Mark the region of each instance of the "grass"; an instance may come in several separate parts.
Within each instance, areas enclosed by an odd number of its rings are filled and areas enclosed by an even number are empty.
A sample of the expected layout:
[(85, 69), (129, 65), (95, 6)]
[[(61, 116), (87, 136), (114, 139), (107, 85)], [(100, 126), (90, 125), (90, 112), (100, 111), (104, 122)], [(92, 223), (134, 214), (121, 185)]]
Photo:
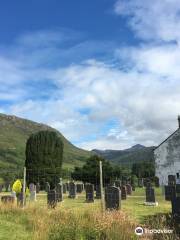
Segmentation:
[[(0, 203), (0, 240), (9, 239), (7, 240), (15, 239), (22, 240), (26, 239), (33, 240), (79, 240), (121, 240), (138, 239), (134, 234), (134, 230), (136, 226), (145, 224), (149, 226), (155, 226), (154, 224), (158, 221), (156, 217), (160, 214), (164, 215), (171, 211), (170, 203), (165, 201), (161, 193), (161, 189), (156, 189), (156, 199), (159, 203), (159, 206), (154, 207), (150, 206), (144, 206), (143, 204), (145, 197), (144, 189), (138, 188), (128, 199), (122, 201), (122, 211), (116, 211), (111, 213), (107, 212), (103, 216), (100, 211), (100, 200), (97, 200), (93, 203), (85, 203), (85, 194), (78, 195), (78, 199), (69, 199), (67, 195), (64, 196), (64, 201), (58, 204), (58, 206), (56, 210), (47, 209), (47, 201), (46, 194), (43, 192), (37, 195), (37, 203), (27, 203), (25, 210), (14, 207), (5, 207)], [(159, 223), (159, 227), (163, 225)]]

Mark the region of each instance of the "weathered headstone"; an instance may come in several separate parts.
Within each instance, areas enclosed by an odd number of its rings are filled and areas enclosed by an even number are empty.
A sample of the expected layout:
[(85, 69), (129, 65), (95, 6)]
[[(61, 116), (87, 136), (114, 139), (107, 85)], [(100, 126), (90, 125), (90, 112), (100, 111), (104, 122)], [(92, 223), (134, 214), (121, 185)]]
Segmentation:
[(63, 184), (63, 194), (66, 194), (67, 189), (67, 185), (65, 184)]
[(96, 185), (96, 194), (95, 198), (97, 199), (101, 199), (101, 190), (100, 185)]
[(127, 198), (127, 190), (125, 185), (121, 186), (121, 198), (122, 200), (126, 200)]
[(175, 175), (168, 175), (168, 185), (171, 186), (175, 186), (176, 184), (176, 179)]
[(83, 184), (79, 184), (79, 183), (75, 186), (77, 186), (77, 193), (82, 193), (83, 189)]
[(154, 178), (155, 187), (159, 187), (159, 178), (157, 177)]
[(105, 189), (105, 205), (107, 210), (119, 210), (121, 207), (121, 192), (119, 188), (114, 186), (110, 186), (106, 188)]
[(74, 182), (70, 182), (69, 185), (69, 196), (67, 197), (72, 198), (76, 198), (77, 191), (76, 184)]
[[(22, 192), (18, 194), (17, 197), (17, 206), (22, 207), (23, 207), (23, 202), (24, 196), (23, 195), (23, 191), (20, 191)], [(26, 200), (27, 199), (25, 199), (24, 204)], [(23, 188), (22, 187), (22, 189), (23, 189)]]
[(50, 185), (47, 181), (45, 184), (45, 191), (48, 192), (50, 191)]
[(1, 198), (1, 202), (5, 204), (12, 203), (16, 202), (15, 201), (15, 197), (13, 196), (8, 195), (10, 196), (5, 195), (7, 196), (2, 196)]
[(167, 201), (171, 201), (175, 196), (175, 186), (171, 186), (167, 185), (168, 186), (164, 186), (165, 192), (165, 200)]
[(36, 201), (36, 185), (34, 183), (30, 183), (29, 185), (30, 195), (30, 201)]
[(1, 193), (3, 189), (3, 185), (0, 185), (0, 193)]
[(66, 185), (67, 191), (69, 191), (69, 182), (65, 183)]
[(87, 184), (86, 187), (86, 202), (94, 202), (94, 185), (92, 184)]
[(55, 208), (57, 205), (57, 197), (56, 199), (57, 195), (55, 190), (50, 190), (47, 194), (47, 201), (48, 207), (53, 208)]
[(59, 202), (63, 201), (63, 187), (61, 183), (58, 183), (56, 186), (56, 200)]
[(40, 191), (40, 183), (38, 181), (36, 184), (36, 193), (39, 193)]
[(130, 184), (126, 184), (127, 195), (131, 195), (132, 193), (132, 186)]
[(173, 199), (172, 202), (172, 213), (174, 220), (175, 218), (176, 223), (180, 223), (180, 197), (177, 197)]
[(146, 202), (151, 203), (155, 203), (155, 195), (154, 188), (150, 187), (146, 187)]
[(121, 188), (121, 180), (115, 180), (114, 184), (116, 188), (117, 187)]

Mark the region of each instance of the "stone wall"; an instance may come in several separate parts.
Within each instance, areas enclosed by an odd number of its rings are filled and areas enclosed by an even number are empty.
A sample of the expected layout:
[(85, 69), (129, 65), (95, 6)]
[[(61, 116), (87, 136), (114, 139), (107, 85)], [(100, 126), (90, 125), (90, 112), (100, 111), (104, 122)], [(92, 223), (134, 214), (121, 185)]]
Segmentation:
[(159, 181), (160, 185), (167, 185), (168, 183), (168, 175), (176, 175), (176, 173), (180, 172), (180, 129), (179, 129), (173, 134), (164, 142), (157, 148), (154, 151), (155, 158), (156, 176), (159, 177)]

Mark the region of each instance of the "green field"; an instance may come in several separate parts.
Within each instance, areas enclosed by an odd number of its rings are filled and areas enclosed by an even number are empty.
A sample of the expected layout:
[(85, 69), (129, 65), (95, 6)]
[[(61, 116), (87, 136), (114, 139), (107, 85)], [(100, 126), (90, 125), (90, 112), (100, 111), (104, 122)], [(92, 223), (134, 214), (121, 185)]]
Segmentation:
[[(37, 202), (33, 203), (27, 202), (25, 209), (9, 208), (4, 207), (1, 203), (0, 208), (0, 239), (5, 240), (11, 240), (17, 239), (21, 240), (28, 239), (36, 239), (34, 233), (35, 232), (34, 225), (42, 225), (45, 223), (39, 222), (39, 217), (42, 213), (42, 219), (49, 217), (48, 221), (51, 223), (50, 217), (53, 217), (53, 214), (63, 211), (73, 211), (73, 213), (80, 213), (80, 215), (87, 212), (91, 212), (92, 215), (99, 211), (101, 209), (100, 200), (97, 200), (93, 203), (85, 203), (85, 193), (78, 195), (77, 199), (69, 199), (67, 195), (64, 195), (64, 199), (63, 202), (59, 203), (56, 210), (49, 210), (47, 207), (47, 200), (46, 193), (42, 192), (37, 195)], [(156, 192), (156, 199), (160, 205), (156, 206), (145, 206), (143, 205), (145, 198), (144, 189), (139, 188), (130, 196), (128, 196), (128, 199), (121, 201), (121, 212), (125, 213), (134, 223), (135, 225), (144, 223), (144, 219), (148, 216), (160, 213), (167, 213), (171, 211), (171, 207), (169, 202), (165, 201), (160, 188), (155, 190)], [(51, 239), (61, 239), (59, 238), (48, 238)]]

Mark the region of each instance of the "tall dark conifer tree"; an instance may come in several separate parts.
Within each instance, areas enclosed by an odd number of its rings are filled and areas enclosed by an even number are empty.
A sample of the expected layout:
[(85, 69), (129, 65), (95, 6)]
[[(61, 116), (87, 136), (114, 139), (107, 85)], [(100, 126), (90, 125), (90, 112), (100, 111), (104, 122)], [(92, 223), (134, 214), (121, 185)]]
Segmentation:
[(40, 182), (41, 186), (42, 186), (46, 183), (44, 182), (49, 182), (51, 186), (51, 188), (55, 188), (56, 183), (58, 183), (61, 176), (61, 172), (63, 157), (63, 143), (61, 139), (56, 132), (46, 130), (48, 131), (41, 131), (37, 133), (31, 135), (27, 141), (26, 148), (26, 156), (25, 165), (27, 169), (27, 179), (28, 183), (32, 182), (35, 183)]

